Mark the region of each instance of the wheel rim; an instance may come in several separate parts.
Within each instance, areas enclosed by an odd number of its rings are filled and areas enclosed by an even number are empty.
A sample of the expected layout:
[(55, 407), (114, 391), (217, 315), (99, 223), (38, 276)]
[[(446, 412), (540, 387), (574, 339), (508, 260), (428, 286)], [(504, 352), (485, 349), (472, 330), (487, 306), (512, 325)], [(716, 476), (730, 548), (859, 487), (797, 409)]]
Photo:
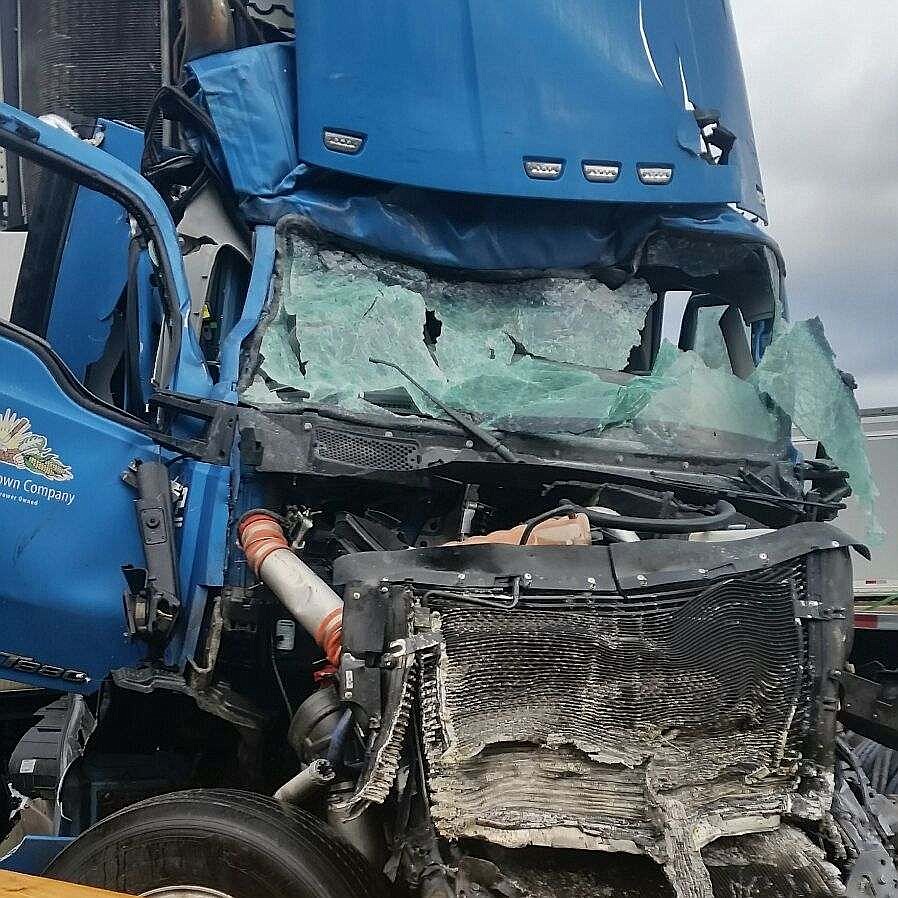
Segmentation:
[(198, 886), (185, 886), (168, 886), (141, 893), (142, 898), (232, 898), (232, 896), (214, 889)]

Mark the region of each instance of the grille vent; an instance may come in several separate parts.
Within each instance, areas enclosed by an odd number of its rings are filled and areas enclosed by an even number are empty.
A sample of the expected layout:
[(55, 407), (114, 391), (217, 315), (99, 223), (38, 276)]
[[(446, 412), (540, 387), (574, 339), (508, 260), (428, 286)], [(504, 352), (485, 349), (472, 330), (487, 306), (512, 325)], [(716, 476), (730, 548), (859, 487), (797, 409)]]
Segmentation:
[(588, 599), (578, 596), (523, 594), (516, 607), (502, 610), (466, 602), (464, 591), (431, 591), (427, 606), (440, 614), (445, 654), (437, 671), (423, 670), (420, 703), (435, 823), (444, 835), (495, 838), (512, 819), (533, 844), (576, 847), (593, 838), (592, 848), (605, 848), (624, 832), (650, 851), (657, 836), (654, 821), (668, 795), (677, 795), (690, 814), (747, 817), (780, 814), (795, 787), (796, 751), (809, 733), (812, 696), (804, 626), (795, 619), (794, 599), (807, 590), (803, 559), (708, 584)]
[(315, 454), (322, 460), (350, 464), (361, 467), (384, 470), (399, 471), (415, 470), (419, 445), (415, 442), (384, 439), (332, 429), (318, 428), (316, 432)]
[(142, 0), (91, 0), (85, 3), (66, 0), (42, 0), (21, 3), (21, 33), (23, 78), (21, 83), (22, 103), (27, 111), (37, 114), (57, 111), (121, 120), (142, 129), (154, 95), (162, 84), (161, 3)]

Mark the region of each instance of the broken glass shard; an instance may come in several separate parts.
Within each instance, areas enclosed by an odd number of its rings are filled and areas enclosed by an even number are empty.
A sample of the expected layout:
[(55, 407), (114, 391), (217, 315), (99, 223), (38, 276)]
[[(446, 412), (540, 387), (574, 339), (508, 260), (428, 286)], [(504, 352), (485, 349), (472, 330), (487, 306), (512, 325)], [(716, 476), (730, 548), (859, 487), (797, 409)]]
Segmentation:
[(784, 410), (807, 438), (819, 441), (833, 461), (850, 475), (849, 483), (867, 519), (867, 540), (873, 544), (881, 542), (884, 535), (875, 515), (874, 507), (878, 492), (869, 462), (857, 404), (853, 392), (845, 382), (835, 363), (835, 355), (824, 333), (819, 317), (789, 325), (783, 321), (777, 326), (774, 337), (754, 375), (757, 387)]

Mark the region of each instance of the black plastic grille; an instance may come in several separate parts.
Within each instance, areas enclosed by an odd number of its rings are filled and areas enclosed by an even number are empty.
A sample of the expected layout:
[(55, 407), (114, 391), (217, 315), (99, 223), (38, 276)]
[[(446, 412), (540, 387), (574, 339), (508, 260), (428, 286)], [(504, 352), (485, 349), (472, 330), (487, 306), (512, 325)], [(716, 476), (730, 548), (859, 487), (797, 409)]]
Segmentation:
[(21, 3), (22, 101), (27, 112), (40, 113), (65, 111), (84, 116), (118, 119), (142, 128), (154, 95), (162, 82), (160, 3), (143, 0), (42, 0)]
[(413, 470), (419, 446), (414, 442), (389, 439), (382, 439), (335, 429), (317, 428), (315, 434), (315, 453), (320, 459), (375, 469), (395, 471)]

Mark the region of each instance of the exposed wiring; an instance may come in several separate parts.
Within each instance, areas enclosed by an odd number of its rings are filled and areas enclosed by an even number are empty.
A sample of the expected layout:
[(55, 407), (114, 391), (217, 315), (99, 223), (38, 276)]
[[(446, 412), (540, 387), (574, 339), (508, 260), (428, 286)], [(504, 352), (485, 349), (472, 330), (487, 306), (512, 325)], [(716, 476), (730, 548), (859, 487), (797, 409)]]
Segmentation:
[(266, 9), (262, 9), (257, 3), (252, 0), (246, 0), (245, 5), (248, 9), (251, 9), (260, 15), (265, 16), (274, 13), (280, 13), (291, 19), (295, 18), (294, 11), (284, 4), (275, 2), (269, 3)]
[(273, 633), (270, 639), (270, 656), (275, 679), (287, 710), (288, 716), (288, 721), (292, 721), (294, 713), (289, 697), (282, 678), (276, 660), (274, 638)]

